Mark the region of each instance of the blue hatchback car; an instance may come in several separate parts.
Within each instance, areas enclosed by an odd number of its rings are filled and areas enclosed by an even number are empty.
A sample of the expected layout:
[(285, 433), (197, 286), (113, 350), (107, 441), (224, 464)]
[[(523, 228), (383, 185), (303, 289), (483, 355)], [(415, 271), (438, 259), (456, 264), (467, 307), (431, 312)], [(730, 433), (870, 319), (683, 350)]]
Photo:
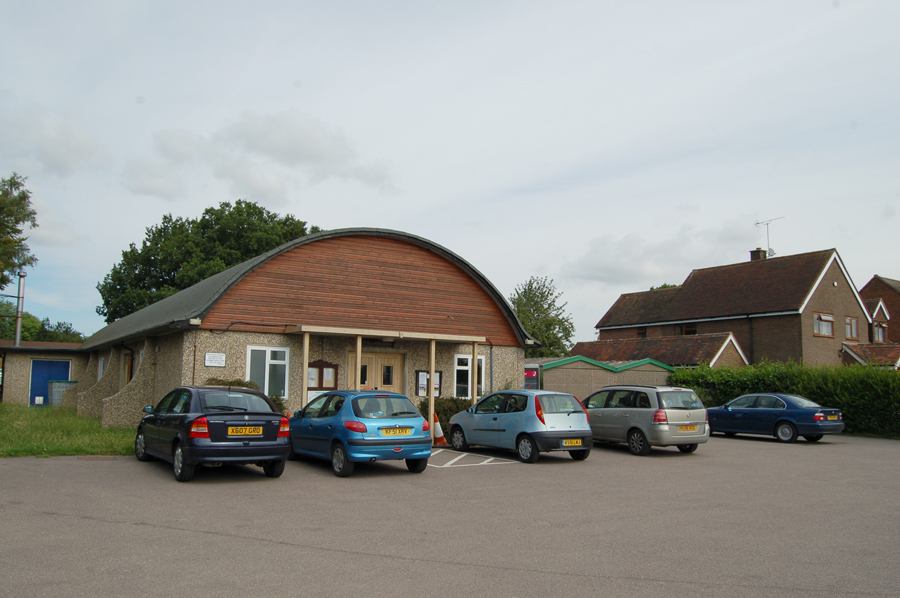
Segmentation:
[(355, 462), (367, 462), (383, 460), (405, 460), (409, 471), (421, 474), (426, 468), (431, 455), (432, 443), (429, 424), (405, 395), (373, 391), (332, 391), (317, 397), (303, 409), (296, 412), (289, 421), (292, 456), (306, 455), (330, 460), (335, 474), (341, 478), (352, 474)]
[(808, 442), (817, 442), (826, 434), (837, 434), (842, 432), (844, 428), (842, 413), (839, 409), (825, 408), (814, 402), (796, 395), (776, 393), (760, 393), (741, 396), (722, 406), (707, 409), (710, 430), (732, 436), (739, 433), (771, 435), (783, 442), (795, 442), (798, 436), (803, 436)]

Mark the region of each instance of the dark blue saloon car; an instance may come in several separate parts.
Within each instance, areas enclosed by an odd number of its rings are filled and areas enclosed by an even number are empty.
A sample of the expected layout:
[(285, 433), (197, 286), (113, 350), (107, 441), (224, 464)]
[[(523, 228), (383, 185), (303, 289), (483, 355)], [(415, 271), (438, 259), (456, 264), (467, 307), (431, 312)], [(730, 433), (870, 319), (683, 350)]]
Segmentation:
[(837, 434), (843, 431), (844, 427), (842, 412), (838, 409), (825, 408), (812, 401), (796, 395), (773, 393), (761, 393), (741, 396), (722, 406), (707, 409), (711, 433), (723, 433), (729, 436), (737, 434), (756, 434), (771, 435), (783, 442), (795, 442), (798, 436), (803, 436), (809, 442), (820, 441), (825, 434)]

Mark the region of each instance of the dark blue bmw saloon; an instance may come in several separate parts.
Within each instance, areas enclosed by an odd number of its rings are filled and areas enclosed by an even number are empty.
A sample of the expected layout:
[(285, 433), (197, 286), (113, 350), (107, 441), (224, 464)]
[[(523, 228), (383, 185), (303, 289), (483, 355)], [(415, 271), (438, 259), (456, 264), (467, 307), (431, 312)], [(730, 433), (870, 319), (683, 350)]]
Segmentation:
[(810, 442), (816, 442), (822, 439), (825, 434), (837, 434), (842, 432), (844, 428), (842, 412), (838, 409), (825, 408), (814, 402), (796, 395), (773, 393), (761, 393), (742, 396), (720, 407), (714, 407), (707, 410), (711, 433), (723, 433), (728, 436), (739, 434), (759, 434), (775, 436), (781, 442), (794, 442), (800, 435)]

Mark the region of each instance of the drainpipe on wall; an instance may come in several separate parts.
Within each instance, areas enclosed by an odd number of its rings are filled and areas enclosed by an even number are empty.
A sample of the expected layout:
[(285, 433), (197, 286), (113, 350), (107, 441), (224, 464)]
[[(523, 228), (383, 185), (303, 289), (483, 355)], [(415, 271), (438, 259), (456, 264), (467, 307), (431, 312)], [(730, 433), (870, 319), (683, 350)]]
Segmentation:
[(493, 356), (493, 346), (491, 342), (489, 352), (490, 374), (490, 392), (494, 392), (494, 379)]
[(19, 280), (17, 302), (16, 322), (15, 333), (15, 346), (21, 346), (21, 338), (24, 298), (24, 280), (26, 276), (26, 272), (18, 272)]

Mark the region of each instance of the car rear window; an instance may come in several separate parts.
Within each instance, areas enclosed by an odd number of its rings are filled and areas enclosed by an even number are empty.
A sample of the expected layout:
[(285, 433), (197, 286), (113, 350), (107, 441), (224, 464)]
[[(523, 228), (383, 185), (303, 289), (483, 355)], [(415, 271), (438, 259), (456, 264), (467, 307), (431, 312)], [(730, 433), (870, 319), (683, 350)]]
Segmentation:
[(703, 409), (704, 405), (693, 391), (683, 391), (667, 391), (658, 393), (661, 409)]
[(542, 409), (545, 414), (563, 413), (578, 412), (582, 412), (582, 408), (574, 396), (565, 394), (552, 394), (550, 395), (540, 395), (539, 398)]
[(821, 407), (821, 405), (803, 397), (798, 396), (794, 395), (787, 395), (798, 407), (816, 408)]
[(352, 406), (354, 413), (358, 418), (373, 419), (378, 419), (421, 416), (411, 401), (405, 397), (383, 396), (372, 396), (368, 397), (362, 397), (353, 399)]
[(264, 399), (258, 395), (236, 391), (206, 391), (200, 393), (201, 410), (205, 413), (211, 412), (234, 411), (267, 412), (274, 412), (272, 406)]

